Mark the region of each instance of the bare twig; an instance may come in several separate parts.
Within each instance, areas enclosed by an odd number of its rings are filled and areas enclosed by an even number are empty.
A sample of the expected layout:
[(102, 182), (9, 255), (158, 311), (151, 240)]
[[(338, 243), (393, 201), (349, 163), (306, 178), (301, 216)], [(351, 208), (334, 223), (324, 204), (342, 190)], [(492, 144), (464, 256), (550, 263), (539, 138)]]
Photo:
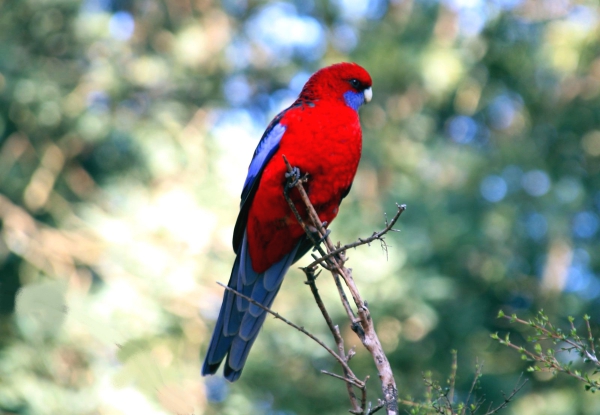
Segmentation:
[[(339, 330), (338, 326), (334, 325), (332, 320), (319, 294), (315, 281), (319, 274), (315, 274), (315, 268), (312, 267), (302, 268), (307, 278), (306, 284), (309, 286), (317, 304), (333, 336), (338, 349), (338, 355), (347, 363), (353, 355), (351, 353), (346, 357), (344, 343)], [(346, 382), (347, 387), (350, 400), (354, 411), (359, 411), (360, 409), (364, 409), (364, 398), (360, 407), (352, 387), (354, 384), (350, 382)], [(347, 371), (346, 367), (342, 365), (345, 377), (341, 379), (346, 379), (352, 376), (352, 377), (356, 378), (353, 373)], [(366, 387), (363, 386), (363, 396), (366, 392)]]
[(325, 370), (321, 370), (321, 373), (325, 374), (330, 376), (344, 381), (348, 383), (350, 383), (358, 387), (358, 388), (362, 388), (364, 384), (360, 383), (357, 383), (356, 380), (344, 377), (331, 372)]
[[(351, 270), (344, 267), (343, 249), (336, 254), (331, 254), (336, 249), (328, 236), (327, 232), (312, 204), (303, 186), (307, 176), (300, 178), (298, 169), (292, 167), (285, 156), (283, 156), (288, 172), (288, 179), (298, 191), (301, 200), (305, 205), (308, 218), (303, 218), (288, 194), (288, 186), (285, 187), (284, 195), (291, 209), (308, 237), (312, 240), (322, 257), (329, 255), (320, 262), (324, 267), (332, 272), (344, 307), (351, 322), (353, 331), (357, 334), (364, 346), (372, 355), (381, 381), (387, 415), (398, 415), (398, 392), (390, 365), (375, 330), (367, 305), (363, 300), (353, 280)], [(357, 315), (355, 315), (336, 276), (342, 278), (350, 292), (357, 310)], [(388, 225), (389, 229), (371, 240), (381, 239), (384, 234), (391, 230), (393, 225)], [(327, 253), (320, 247), (320, 239), (325, 242)], [(306, 219), (316, 231), (318, 238), (305, 222)], [(363, 413), (370, 412), (363, 407)], [(405, 209), (404, 205), (399, 211)]]
[(371, 415), (377, 412), (385, 406), (385, 401), (379, 400), (379, 403), (375, 407), (368, 411), (368, 415)]
[[(278, 313), (273, 311), (251, 298), (228, 286), (218, 281), (217, 284), (257, 306), (292, 327), (308, 336), (331, 354), (348, 372), (352, 374), (351, 370), (348, 366), (346, 361), (336, 353), (318, 338), (302, 327), (299, 326), (283, 317)], [(358, 385), (356, 386), (362, 385), (362, 381), (356, 378), (351, 380)]]
[(486, 415), (489, 415), (494, 414), (501, 410), (501, 409), (505, 408), (515, 395), (524, 387), (528, 380), (528, 379), (523, 380), (521, 383), (522, 375), (520, 375), (517, 381), (517, 383), (515, 387), (509, 396), (504, 395), (504, 400), (502, 404), (495, 408), (490, 411), (488, 411)]
[(363, 382), (364, 386), (361, 390), (361, 405), (362, 413), (369, 413), (370, 411), (370, 407), (371, 403), (369, 402), (367, 405), (367, 390), (366, 386), (368, 381), (370, 377), (368, 375)]
[(386, 227), (382, 230), (378, 232), (374, 232), (370, 237), (364, 239), (360, 238), (357, 242), (350, 243), (333, 250), (325, 255), (315, 259), (308, 267), (312, 267), (322, 263), (331, 257), (335, 256), (348, 250), (348, 249), (355, 248), (362, 245), (369, 244), (375, 240), (379, 240), (385, 243), (383, 238), (385, 234), (391, 231), (398, 231), (393, 227), (401, 215), (406, 209), (406, 205), (397, 205), (397, 211), (395, 215), (388, 224), (386, 220)]
[[(310, 286), (311, 291), (320, 310), (331, 332), (338, 347), (339, 356), (348, 361), (352, 356), (345, 357), (345, 347), (338, 327), (334, 325), (323, 303), (315, 283), (316, 277), (320, 274), (315, 274), (316, 267), (301, 268), (304, 272), (307, 279), (306, 283)], [(313, 243), (318, 248), (323, 256), (324, 252), (313, 232), (308, 228), (290, 197), (288, 193), (287, 185), (284, 190), (284, 196), (297, 220)], [(360, 414), (364, 412), (364, 405), (359, 405), (353, 389), (353, 384), (346, 382), (348, 392), (350, 401), (353, 408), (351, 412)], [(347, 313), (351, 314), (355, 320), (352, 309), (351, 309), (338, 276), (334, 274), (334, 280), (339, 293)], [(347, 366), (343, 367), (345, 377), (349, 376)], [(306, 176), (297, 179), (299, 183), (307, 180)]]
[[(467, 396), (464, 407), (463, 408), (461, 412), (461, 415), (465, 415), (466, 413), (467, 408), (469, 405), (472, 395), (474, 394), (477, 383), (482, 374), (483, 364), (480, 364), (477, 360), (476, 365), (476, 369), (472, 384)], [(480, 406), (481, 402), (479, 402), (475, 405), (478, 407)], [(475, 410), (470, 411), (473, 413), (474, 411)]]

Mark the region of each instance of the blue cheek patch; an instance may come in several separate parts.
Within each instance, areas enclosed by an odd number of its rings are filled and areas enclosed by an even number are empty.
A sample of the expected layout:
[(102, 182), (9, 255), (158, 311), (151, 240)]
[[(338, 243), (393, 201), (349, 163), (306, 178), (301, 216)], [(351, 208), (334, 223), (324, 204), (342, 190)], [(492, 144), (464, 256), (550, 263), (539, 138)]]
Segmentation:
[(343, 94), (344, 99), (346, 104), (350, 107), (356, 111), (358, 111), (359, 107), (363, 104), (365, 100), (363, 92), (347, 91), (347, 92)]

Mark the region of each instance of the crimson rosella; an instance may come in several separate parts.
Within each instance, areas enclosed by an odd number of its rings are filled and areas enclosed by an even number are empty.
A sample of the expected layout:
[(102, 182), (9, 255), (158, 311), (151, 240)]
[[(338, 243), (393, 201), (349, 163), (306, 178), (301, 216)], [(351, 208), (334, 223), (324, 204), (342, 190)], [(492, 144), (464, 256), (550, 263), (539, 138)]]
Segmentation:
[[(299, 168), (302, 173), (308, 173), (309, 180), (305, 186), (310, 199), (322, 222), (329, 224), (336, 217), (340, 203), (349, 191), (358, 166), (362, 147), (362, 134), (358, 114), (359, 107), (372, 98), (371, 78), (366, 70), (354, 63), (340, 63), (319, 70), (309, 78), (296, 101), (274, 118), (265, 131), (254, 153), (242, 191), (240, 210), (234, 229), (233, 246), (236, 256), (228, 286), (250, 297), (267, 308), (271, 306), (289, 267), (311, 248), (312, 244), (297, 221), (283, 194), (286, 183), (286, 168), (282, 155), (286, 156), (292, 166)], [(224, 377), (233, 382), (239, 378), (249, 352), (267, 315), (264, 310), (230, 291), (226, 291), (202, 369), (202, 375), (214, 374), (226, 356)], [(302, 216), (307, 215), (295, 188), (290, 194)]]

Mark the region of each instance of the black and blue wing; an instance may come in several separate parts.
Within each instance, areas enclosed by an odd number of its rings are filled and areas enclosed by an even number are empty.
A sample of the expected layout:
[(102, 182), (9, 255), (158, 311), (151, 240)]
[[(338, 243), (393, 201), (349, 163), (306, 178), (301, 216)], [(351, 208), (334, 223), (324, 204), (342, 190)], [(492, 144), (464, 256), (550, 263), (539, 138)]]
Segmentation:
[(285, 133), (286, 127), (280, 123), (287, 110), (285, 110), (276, 117), (271, 123), (261, 138), (255, 151), (249, 167), (248, 172), (241, 195), (240, 210), (234, 229), (232, 245), (235, 253), (239, 255), (239, 249), (246, 227), (247, 220), (250, 207), (258, 186), (264, 168), (278, 149), (281, 139)]

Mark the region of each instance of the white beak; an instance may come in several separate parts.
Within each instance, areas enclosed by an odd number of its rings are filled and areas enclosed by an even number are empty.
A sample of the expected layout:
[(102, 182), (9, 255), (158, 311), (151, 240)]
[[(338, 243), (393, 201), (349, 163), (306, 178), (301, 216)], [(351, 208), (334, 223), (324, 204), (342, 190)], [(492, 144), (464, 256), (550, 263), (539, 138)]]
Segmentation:
[(370, 87), (364, 90), (364, 96), (365, 100), (367, 103), (371, 101), (373, 95), (372, 88)]

